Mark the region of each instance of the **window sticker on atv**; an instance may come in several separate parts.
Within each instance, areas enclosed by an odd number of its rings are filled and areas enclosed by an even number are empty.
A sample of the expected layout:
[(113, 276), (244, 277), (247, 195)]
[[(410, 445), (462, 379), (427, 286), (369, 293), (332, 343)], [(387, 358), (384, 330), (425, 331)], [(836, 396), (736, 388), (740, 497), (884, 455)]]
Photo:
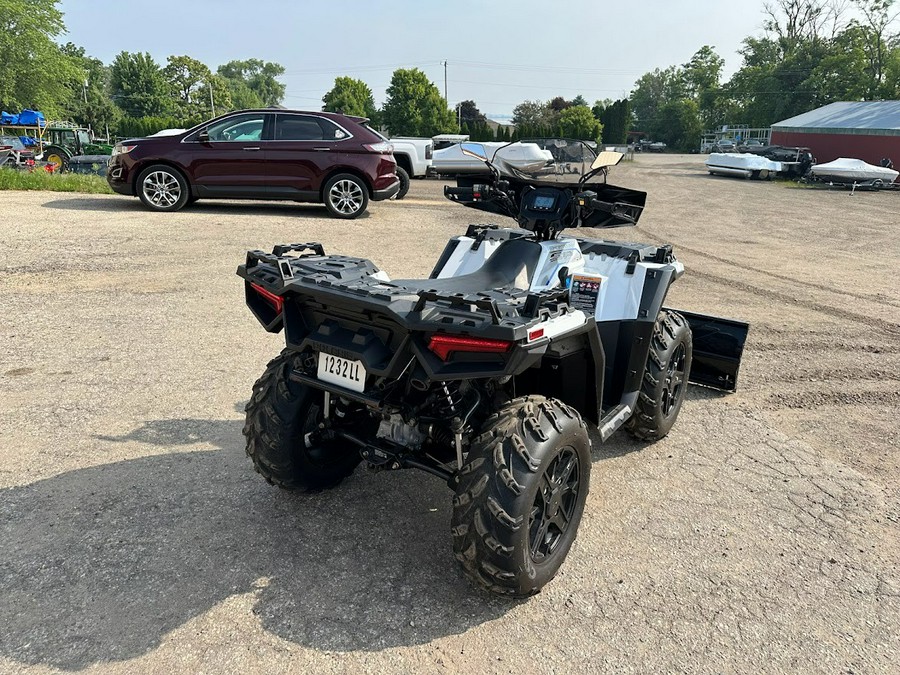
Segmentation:
[(602, 281), (602, 277), (598, 275), (592, 275), (576, 274), (571, 277), (570, 305), (575, 308), (586, 312), (593, 315), (598, 301)]

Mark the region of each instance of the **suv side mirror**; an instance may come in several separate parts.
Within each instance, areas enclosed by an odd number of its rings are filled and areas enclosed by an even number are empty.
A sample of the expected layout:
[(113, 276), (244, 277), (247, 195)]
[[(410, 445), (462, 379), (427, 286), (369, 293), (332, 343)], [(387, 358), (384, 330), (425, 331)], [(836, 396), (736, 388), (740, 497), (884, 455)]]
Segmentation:
[(199, 142), (207, 143), (210, 142), (210, 138), (209, 134), (208, 129), (204, 128), (199, 132), (197, 137)]

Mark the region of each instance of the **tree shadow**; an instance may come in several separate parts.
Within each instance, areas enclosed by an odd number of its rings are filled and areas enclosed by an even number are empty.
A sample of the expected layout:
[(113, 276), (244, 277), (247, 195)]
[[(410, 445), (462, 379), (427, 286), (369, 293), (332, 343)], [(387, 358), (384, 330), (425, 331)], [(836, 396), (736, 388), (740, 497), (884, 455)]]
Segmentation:
[[(4, 553), (0, 566), (0, 653), (19, 662), (75, 670), (100, 662), (131, 659), (155, 648), (164, 636), (232, 596), (246, 594), (262, 625), (277, 636), (321, 651), (378, 650), (395, 646), (423, 644), (441, 636), (458, 634), (510, 611), (516, 605), (476, 590), (463, 577), (451, 555), (449, 538), (450, 496), (443, 481), (419, 472), (372, 474), (361, 468), (337, 489), (300, 496), (271, 488), (254, 472), (244, 453), (239, 421), (181, 419), (152, 421), (122, 437), (97, 437), (100, 443), (141, 443), (155, 446), (160, 454), (67, 472), (29, 485), (0, 490), (0, 535)], [(188, 450), (198, 442), (212, 444), (215, 450)]]
[[(193, 213), (217, 215), (263, 215), (317, 218), (332, 218), (322, 204), (300, 203), (289, 201), (240, 201), (218, 200), (201, 200), (185, 207), (180, 213), (189, 214)], [(68, 210), (131, 213), (140, 212), (150, 215), (168, 216), (170, 214), (157, 214), (147, 209), (138, 199), (127, 197), (110, 199), (85, 196), (76, 198), (56, 199), (41, 204), (42, 208)], [(369, 218), (371, 212), (367, 211), (354, 220)]]

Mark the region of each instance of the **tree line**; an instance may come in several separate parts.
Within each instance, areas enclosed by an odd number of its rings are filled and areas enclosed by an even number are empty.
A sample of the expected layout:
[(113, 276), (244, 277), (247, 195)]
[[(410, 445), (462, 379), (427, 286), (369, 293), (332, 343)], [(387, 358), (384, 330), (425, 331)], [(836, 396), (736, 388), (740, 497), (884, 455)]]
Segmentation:
[(900, 33), (897, 29), (898, 8), (894, 0), (774, 0), (765, 6), (762, 36), (748, 37), (741, 44), (742, 65), (728, 81), (722, 80), (724, 61), (710, 45), (700, 48), (687, 64), (649, 71), (636, 82), (630, 98), (635, 128), (680, 150), (695, 150), (701, 133), (730, 123), (760, 128), (836, 101), (888, 100), (900, 98)]
[[(628, 98), (589, 102), (582, 97), (523, 101), (513, 108), (512, 127), (490, 125), (473, 100), (463, 101), (451, 109), (434, 83), (420, 69), (395, 69), (382, 107), (376, 106), (370, 87), (363, 80), (339, 76), (324, 97), (322, 109), (365, 117), (394, 136), (431, 136), (441, 133), (466, 133), (474, 140), (511, 140), (558, 135), (613, 144), (625, 143), (631, 131), (639, 131), (680, 150), (695, 150), (701, 132), (729, 123), (761, 127), (837, 100), (900, 99), (900, 34), (897, 30), (897, 0), (774, 0), (766, 5), (763, 35), (745, 38), (741, 47), (742, 65), (727, 82), (723, 78), (724, 61), (711, 46), (702, 46), (686, 64), (650, 71), (637, 80)], [(214, 69), (188, 55), (174, 55), (158, 64), (149, 53), (120, 52), (110, 65), (88, 55), (82, 47), (55, 41), (66, 30), (57, 0), (0, 0), (0, 106), (12, 112), (25, 107), (40, 109), (51, 118), (63, 118), (120, 136), (143, 136), (165, 128), (192, 126), (211, 116), (232, 110), (279, 105), (285, 97), (284, 66), (253, 58), (227, 62)]]

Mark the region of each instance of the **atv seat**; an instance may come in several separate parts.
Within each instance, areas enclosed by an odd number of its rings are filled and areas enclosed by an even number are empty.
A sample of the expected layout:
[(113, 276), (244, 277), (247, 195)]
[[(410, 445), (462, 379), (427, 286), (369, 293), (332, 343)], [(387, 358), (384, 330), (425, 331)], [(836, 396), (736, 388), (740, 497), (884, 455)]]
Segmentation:
[(496, 289), (510, 289), (517, 288), (527, 292), (536, 269), (543, 249), (538, 242), (526, 239), (505, 240), (479, 269), (468, 274), (441, 279), (407, 279), (393, 280), (391, 284), (414, 293), (421, 291), (432, 291), (442, 294), (452, 294), (456, 293), (469, 294)]

